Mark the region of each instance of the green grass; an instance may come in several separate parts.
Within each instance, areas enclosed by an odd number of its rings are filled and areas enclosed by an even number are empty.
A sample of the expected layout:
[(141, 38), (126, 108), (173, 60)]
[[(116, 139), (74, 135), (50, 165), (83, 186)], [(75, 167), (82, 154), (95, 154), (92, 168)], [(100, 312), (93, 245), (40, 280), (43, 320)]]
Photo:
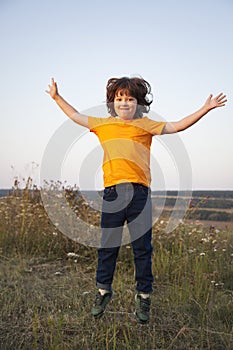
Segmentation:
[[(83, 246), (70, 240), (61, 234), (52, 224), (45, 213), (38, 196), (33, 198), (26, 189), (20, 197), (8, 197), (0, 200), (0, 349), (43, 349), (47, 350), (80, 349), (100, 350), (105, 349), (126, 349), (155, 350), (159, 349), (184, 350), (204, 349), (229, 350), (233, 348), (233, 234), (228, 230), (209, 230), (195, 223), (183, 223), (170, 234), (164, 233), (163, 228), (166, 222), (155, 225), (153, 229), (153, 270), (155, 279), (150, 322), (147, 326), (137, 325), (133, 318), (135, 289), (133, 255), (130, 245), (121, 247), (113, 287), (115, 295), (103, 318), (97, 321), (91, 317), (90, 311), (95, 294), (95, 271), (97, 260), (96, 249)], [(70, 252), (76, 253), (73, 258), (66, 255)]]

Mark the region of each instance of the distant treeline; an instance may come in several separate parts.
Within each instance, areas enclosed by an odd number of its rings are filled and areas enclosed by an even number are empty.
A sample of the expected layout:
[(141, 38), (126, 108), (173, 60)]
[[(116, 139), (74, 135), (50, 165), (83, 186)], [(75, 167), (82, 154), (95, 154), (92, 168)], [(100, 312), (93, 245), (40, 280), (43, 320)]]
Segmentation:
[[(169, 216), (175, 205), (177, 200), (179, 200), (179, 205), (176, 210), (178, 213), (179, 208), (186, 207), (189, 203), (189, 208), (187, 212), (187, 217), (191, 219), (214, 221), (227, 221), (225, 222), (233, 221), (233, 191), (213, 191), (208, 190), (204, 191), (194, 191), (191, 193), (192, 197), (188, 204), (189, 198), (187, 198), (187, 191), (153, 191), (152, 195), (155, 200), (155, 205), (158, 207), (164, 207), (162, 215)], [(23, 190), (5, 189), (0, 189), (0, 197), (8, 196), (9, 195), (20, 196), (23, 194)], [(38, 190), (27, 190), (31, 193), (30, 197), (40, 202), (40, 191)], [(90, 200), (95, 198), (95, 191), (85, 191), (85, 198)], [(76, 190), (76, 197), (82, 197), (82, 193)], [(100, 194), (103, 191), (99, 191)]]
[[(220, 199), (232, 199), (233, 201), (233, 191), (231, 190), (196, 190), (198, 191), (194, 191), (191, 193), (193, 198), (199, 197), (200, 198), (209, 198), (214, 200), (219, 198)], [(177, 197), (179, 193), (179, 197), (185, 196), (187, 195), (187, 191), (186, 191), (167, 190), (169, 191), (153, 191), (152, 194), (155, 195), (169, 197)], [(5, 196), (6, 196), (12, 192), (12, 189), (0, 189), (0, 197)], [(189, 194), (192, 191), (188, 191)]]
[[(188, 212), (186, 213), (186, 217), (189, 219), (203, 220), (210, 221), (216, 221), (233, 222), (233, 213), (230, 213), (222, 211), (208, 210), (204, 210), (198, 209), (192, 212)], [(162, 213), (162, 216), (167, 217), (169, 217), (171, 213), (172, 209), (166, 209), (166, 206)], [(179, 209), (175, 211), (178, 215)]]
[[(224, 221), (228, 222), (233, 221), (233, 191), (213, 191), (208, 190), (204, 191), (193, 191), (192, 196), (187, 214), (187, 217), (191, 219), (213, 221)], [(164, 206), (163, 215), (169, 216), (176, 202), (178, 198), (180, 207), (187, 205), (187, 198), (185, 199), (187, 195), (187, 191), (167, 191), (166, 193), (158, 191), (153, 191), (153, 196), (154, 194), (156, 204), (159, 206), (160, 202), (165, 201)]]
[[(197, 197), (222, 198), (222, 199), (226, 198), (233, 199), (233, 191), (231, 190), (194, 190), (192, 193), (192, 197)], [(167, 191), (153, 191), (153, 194), (158, 195), (160, 195), (166, 193), (166, 196), (173, 196), (177, 197), (179, 193), (179, 196), (185, 196), (187, 192), (188, 191), (179, 191), (173, 190), (169, 190)]]
[[(192, 198), (190, 203), (191, 207), (207, 208), (220, 209), (233, 209), (233, 199), (216, 198), (207, 199), (204, 197), (195, 197), (193, 198)], [(165, 199), (165, 207), (173, 207), (178, 199), (176, 197), (172, 197), (170, 198), (169, 196), (165, 197), (156, 197), (156, 194), (155, 197), (156, 203), (164, 202)], [(187, 200), (179, 196), (179, 202), (181, 206), (185, 204)]]
[(0, 189), (0, 197), (3, 197), (8, 195), (10, 191), (9, 189)]

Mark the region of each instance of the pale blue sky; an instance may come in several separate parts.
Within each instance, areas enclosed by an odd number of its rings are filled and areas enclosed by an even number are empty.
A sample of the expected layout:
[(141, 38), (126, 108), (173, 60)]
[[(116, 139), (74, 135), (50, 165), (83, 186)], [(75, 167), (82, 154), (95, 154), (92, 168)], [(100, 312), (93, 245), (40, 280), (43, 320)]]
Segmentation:
[[(31, 162), (41, 163), (45, 147), (55, 131), (67, 118), (44, 91), (53, 75), (58, 82), (60, 93), (80, 111), (99, 105), (105, 100), (105, 88), (107, 80), (111, 77), (139, 74), (151, 83), (154, 97), (151, 109), (169, 121), (176, 120), (200, 108), (210, 93), (216, 94), (222, 91), (228, 95), (228, 106), (209, 112), (200, 122), (184, 132), (180, 136), (189, 155), (193, 174), (192, 189), (233, 189), (233, 166), (232, 162), (233, 136), (232, 98), (233, 94), (233, 2), (229, 0), (216, 1), (202, 0), (191, 1), (181, 0), (108, 1), (46, 0), (37, 1), (23, 0), (0, 0), (0, 52), (1, 56), (0, 73), (0, 96), (1, 139), (0, 160), (1, 167), (0, 188), (11, 187), (14, 175), (26, 176), (30, 175)], [(163, 151), (158, 143), (157, 150), (163, 172), (167, 174), (167, 188), (176, 188), (169, 162), (163, 167)], [(70, 182), (75, 181), (76, 170), (68, 165), (64, 172)], [(38, 170), (31, 174), (37, 179)]]

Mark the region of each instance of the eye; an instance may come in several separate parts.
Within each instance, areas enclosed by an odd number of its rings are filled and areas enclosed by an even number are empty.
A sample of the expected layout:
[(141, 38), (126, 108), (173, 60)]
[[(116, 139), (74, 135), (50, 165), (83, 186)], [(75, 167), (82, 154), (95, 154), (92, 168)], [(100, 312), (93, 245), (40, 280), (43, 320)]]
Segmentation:
[(128, 100), (130, 101), (128, 102), (135, 102), (136, 104), (136, 99), (132, 97), (131, 96)]

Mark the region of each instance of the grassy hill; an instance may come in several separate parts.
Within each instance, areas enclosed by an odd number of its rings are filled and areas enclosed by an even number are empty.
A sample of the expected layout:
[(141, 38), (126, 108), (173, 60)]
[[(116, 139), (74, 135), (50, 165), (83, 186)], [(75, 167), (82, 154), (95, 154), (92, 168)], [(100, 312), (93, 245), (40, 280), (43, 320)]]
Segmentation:
[[(167, 234), (163, 229), (167, 222), (160, 220), (153, 228), (153, 247), (154, 251), (152, 262), (154, 277), (150, 323), (144, 326), (136, 324), (134, 318), (135, 300), (134, 263), (131, 245), (121, 247), (113, 285), (115, 295), (103, 318), (97, 321), (92, 318), (90, 312), (95, 294), (95, 272), (97, 259), (96, 248), (82, 245), (63, 235), (49, 219), (40, 200), (39, 193), (26, 190), (4, 198), (0, 199), (0, 338), (1, 350), (16, 349), (29, 350), (33, 349), (60, 350), (72, 349), (95, 350), (109, 349), (114, 350), (198, 350), (202, 349), (217, 350), (231, 350), (233, 346), (233, 273), (232, 269), (233, 253), (233, 239), (232, 230), (226, 228), (219, 230), (206, 228), (199, 223), (183, 221), (173, 232)], [(77, 214), (82, 215), (84, 220), (91, 217), (98, 223), (99, 217), (95, 211), (87, 212), (87, 203), (79, 197), (75, 199)], [(71, 202), (73, 193), (67, 193)], [(199, 200), (205, 198), (200, 196), (194, 197)]]

